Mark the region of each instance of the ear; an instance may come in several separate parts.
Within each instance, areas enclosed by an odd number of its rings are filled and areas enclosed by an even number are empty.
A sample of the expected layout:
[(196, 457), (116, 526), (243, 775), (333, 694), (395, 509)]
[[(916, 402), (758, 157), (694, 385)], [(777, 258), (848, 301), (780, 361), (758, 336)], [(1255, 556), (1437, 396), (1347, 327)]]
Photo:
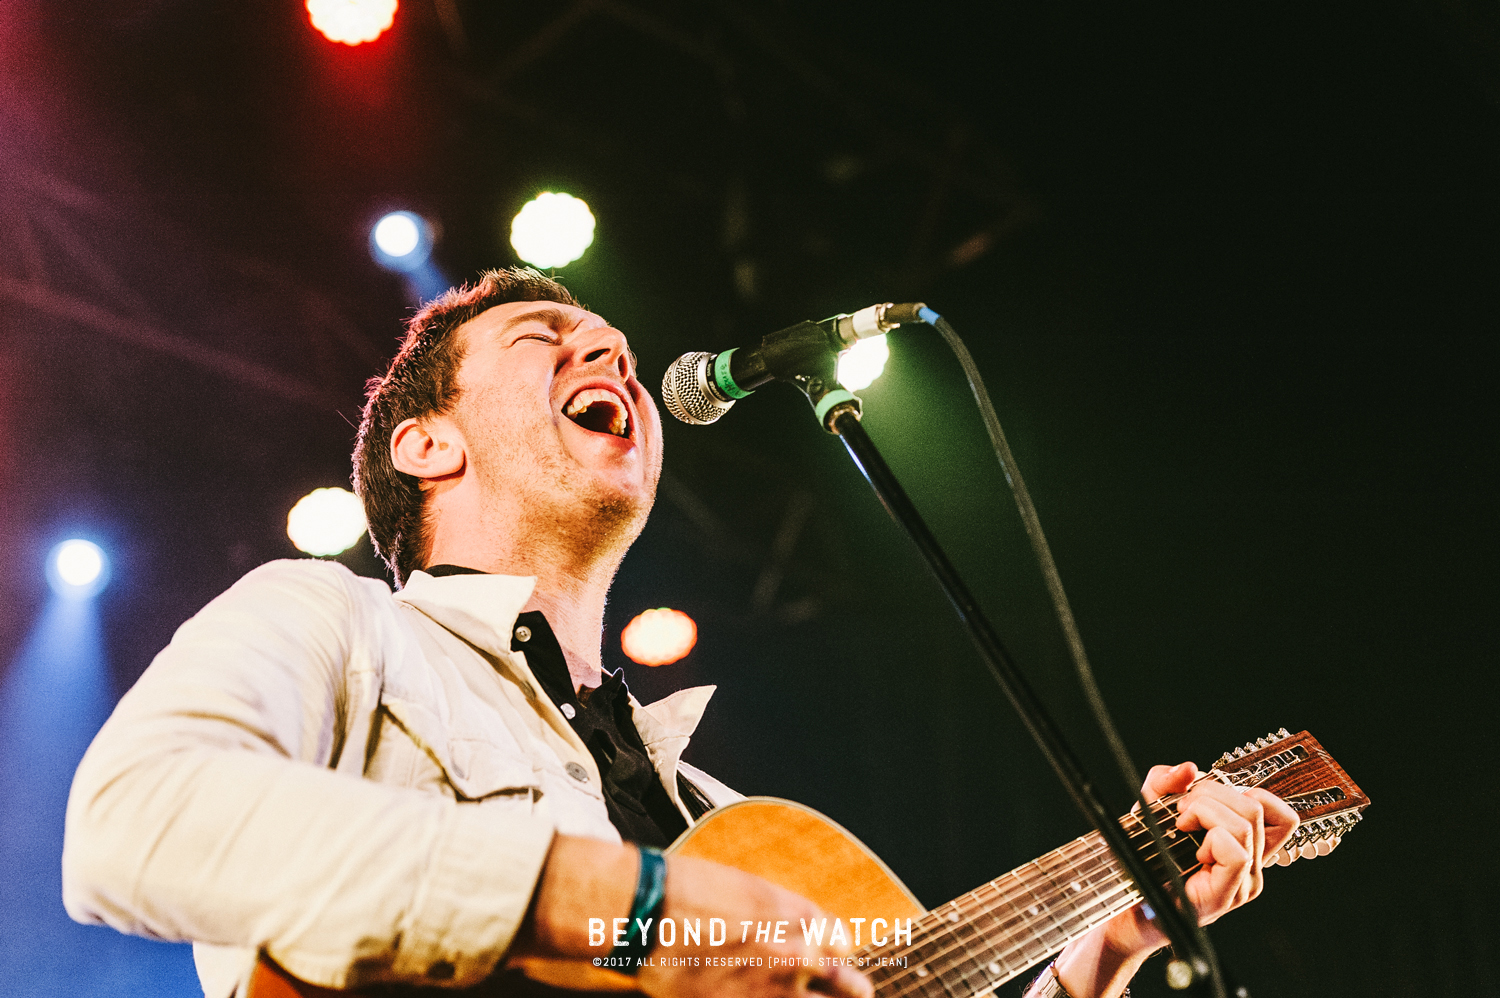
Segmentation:
[(412, 418), (401, 422), (392, 433), (391, 450), (393, 463), (397, 470), (424, 480), (438, 479), (454, 475), (462, 471), (466, 463), (465, 447), (461, 436), (451, 420), (441, 416), (431, 416), (424, 419)]

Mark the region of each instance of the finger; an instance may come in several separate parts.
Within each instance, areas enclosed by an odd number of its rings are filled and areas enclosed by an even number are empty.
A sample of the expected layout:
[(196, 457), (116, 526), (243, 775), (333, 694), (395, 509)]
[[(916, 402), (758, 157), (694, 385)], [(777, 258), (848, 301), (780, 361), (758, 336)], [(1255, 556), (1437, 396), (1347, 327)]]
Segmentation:
[(1142, 794), (1148, 802), (1152, 802), (1167, 794), (1180, 793), (1186, 790), (1198, 773), (1196, 765), (1189, 761), (1171, 767), (1158, 765), (1151, 768), (1142, 787)]
[(1251, 820), (1226, 803), (1208, 795), (1195, 795), (1179, 802), (1177, 826), (1182, 831), (1210, 830), (1216, 827), (1224, 827), (1234, 835), (1248, 852), (1254, 845), (1254, 832)]
[(1300, 822), (1297, 813), (1279, 797), (1265, 790), (1257, 788), (1248, 791), (1246, 796), (1253, 797), (1259, 802), (1263, 810), (1265, 830), (1265, 842), (1262, 860), (1275, 853), (1294, 833)]
[[(1243, 857), (1244, 867), (1235, 871), (1234, 895), (1225, 902), (1231, 907), (1238, 906), (1258, 893), (1257, 886), (1260, 868), (1255, 859), (1257, 855), (1257, 825), (1234, 808), (1210, 795), (1196, 795), (1179, 808), (1179, 826), (1187, 830), (1199, 828), (1229, 836), (1236, 844), (1235, 860)], [(1200, 847), (1198, 859), (1206, 865), (1218, 861), (1208, 849), (1208, 840), (1205, 836), (1204, 845)]]
[(1198, 910), (1201, 924), (1208, 924), (1242, 903), (1244, 881), (1251, 861), (1239, 840), (1222, 828), (1208, 830), (1196, 856), (1203, 867), (1187, 881), (1189, 895)]
[[(1249, 823), (1249, 838), (1242, 839), (1252, 859), (1245, 900), (1250, 900), (1259, 895), (1263, 887), (1263, 869), (1265, 853), (1265, 808), (1260, 796), (1243, 787), (1225, 785), (1214, 781), (1206, 781), (1196, 786), (1186, 799), (1188, 804), (1197, 799), (1211, 799), (1231, 810)], [(1236, 824), (1234, 828), (1238, 837), (1240, 827)]]

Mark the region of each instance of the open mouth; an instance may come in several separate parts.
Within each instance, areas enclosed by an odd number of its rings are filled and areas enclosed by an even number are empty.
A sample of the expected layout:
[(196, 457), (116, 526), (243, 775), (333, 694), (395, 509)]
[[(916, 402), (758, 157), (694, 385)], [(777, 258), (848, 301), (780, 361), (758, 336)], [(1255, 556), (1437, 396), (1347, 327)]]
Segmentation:
[(571, 399), (565, 408), (564, 415), (583, 428), (594, 432), (605, 433), (624, 438), (629, 436), (629, 412), (617, 395), (605, 389), (589, 388), (579, 392)]

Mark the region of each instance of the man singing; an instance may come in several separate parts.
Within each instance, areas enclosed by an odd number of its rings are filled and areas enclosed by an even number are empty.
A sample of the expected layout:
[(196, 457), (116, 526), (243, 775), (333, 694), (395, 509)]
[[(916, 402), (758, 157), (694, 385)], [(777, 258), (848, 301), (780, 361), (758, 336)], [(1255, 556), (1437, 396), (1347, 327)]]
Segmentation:
[[(334, 989), (389, 982), (533, 993), (538, 988), (506, 968), (527, 957), (590, 958), (647, 954), (656, 938), (590, 939), (590, 918), (791, 923), (820, 914), (811, 902), (754, 876), (706, 861), (658, 853), (707, 810), (739, 796), (680, 759), (713, 688), (686, 689), (647, 707), (633, 702), (620, 675), (601, 671), (601, 634), (608, 587), (653, 504), (662, 458), (661, 422), (622, 334), (538, 272), (518, 270), (487, 272), (474, 286), (452, 290), (417, 313), (386, 376), (371, 383), (353, 463), (374, 543), (401, 587), (397, 592), (327, 561), (279, 561), (254, 570), (184, 625), (118, 706), (81, 763), (69, 798), (63, 898), (73, 918), (165, 940), (191, 940), (207, 998), (244, 994), (260, 954), (299, 980)], [(717, 948), (678, 941), (673, 956), (760, 957), (760, 961), (642, 961), (635, 985), (649, 996), (869, 996), (869, 980), (848, 966), (819, 966), (848, 947), (758, 940), (734, 932)], [(1262, 864), (1295, 829), (1295, 814), (1271, 794), (1208, 781), (1183, 798), (1179, 827), (1206, 833), (1189, 891), (1207, 921), (1259, 894)], [(1116, 996), (1163, 937), (1134, 908), (1072, 943), (1033, 986), (1030, 995)], [(1145, 789), (1150, 796), (1187, 789), (1196, 767), (1153, 768)]]

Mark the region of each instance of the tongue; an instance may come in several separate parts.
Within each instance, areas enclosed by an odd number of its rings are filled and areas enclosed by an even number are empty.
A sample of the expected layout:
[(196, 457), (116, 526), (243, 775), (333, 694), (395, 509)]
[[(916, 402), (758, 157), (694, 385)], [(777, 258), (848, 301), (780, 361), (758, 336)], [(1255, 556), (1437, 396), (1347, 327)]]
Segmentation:
[(576, 423), (584, 428), (595, 432), (611, 434), (613, 425), (618, 408), (612, 403), (601, 401), (597, 401), (590, 404), (584, 409), (570, 417)]

